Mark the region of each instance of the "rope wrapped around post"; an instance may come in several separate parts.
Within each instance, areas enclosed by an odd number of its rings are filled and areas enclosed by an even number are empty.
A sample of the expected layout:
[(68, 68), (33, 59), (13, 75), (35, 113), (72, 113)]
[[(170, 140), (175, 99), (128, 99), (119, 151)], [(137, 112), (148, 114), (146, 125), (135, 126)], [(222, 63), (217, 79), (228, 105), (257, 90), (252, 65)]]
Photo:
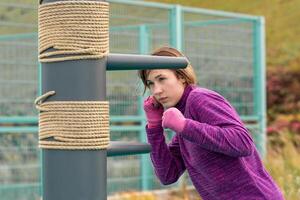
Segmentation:
[(58, 101), (44, 102), (48, 97), (55, 94), (53, 90), (35, 99), (36, 108), (40, 111), (39, 120), (39, 147), (49, 149), (68, 149), (72, 150), (81, 149), (106, 149), (109, 144), (109, 103), (106, 101)]
[[(55, 2), (39, 5), (39, 61), (43, 63), (83, 59), (100, 59), (108, 55), (109, 51), (109, 3), (105, 2), (72, 0), (68, 1)], [(109, 103), (106, 101), (57, 101), (43, 102), (50, 96), (55, 94), (55, 91), (50, 91), (35, 100), (36, 107), (40, 111), (39, 120), (39, 147), (43, 148), (52, 149), (106, 149), (109, 143)]]
[(39, 60), (42, 62), (52, 62), (69, 60), (88, 59), (99, 59), (107, 55), (109, 51), (109, 3), (105, 2), (89, 1), (78, 1), (75, 0), (71, 1), (66, 1), (43, 4), (39, 6), (38, 19), (39, 17)]

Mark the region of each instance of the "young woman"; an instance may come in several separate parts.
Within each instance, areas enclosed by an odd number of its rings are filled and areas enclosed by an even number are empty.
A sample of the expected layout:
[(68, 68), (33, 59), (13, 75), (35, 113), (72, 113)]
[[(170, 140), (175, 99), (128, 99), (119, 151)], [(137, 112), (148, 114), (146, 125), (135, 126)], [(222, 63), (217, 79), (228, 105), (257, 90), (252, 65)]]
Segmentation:
[[(271, 200), (280, 200), (284, 199), (279, 189), (265, 169), (259, 156), (252, 139), (237, 113), (227, 100), (219, 94), (211, 90), (196, 86), (196, 78), (192, 67), (190, 64), (187, 68), (174, 70), (165, 69), (157, 70), (139, 70), (139, 76), (145, 85), (145, 90), (149, 89), (152, 95), (147, 98), (144, 102), (144, 110), (146, 115), (147, 121), (146, 129), (148, 141), (152, 147), (151, 158), (155, 171), (162, 184), (170, 184), (176, 182), (186, 169), (196, 189), (204, 200), (260, 200), (264, 199)], [(167, 47), (163, 47), (155, 51), (152, 55), (178, 57), (183, 56), (180, 52), (175, 49)], [(164, 133), (164, 128), (168, 128), (176, 132), (170, 143), (166, 144)]]

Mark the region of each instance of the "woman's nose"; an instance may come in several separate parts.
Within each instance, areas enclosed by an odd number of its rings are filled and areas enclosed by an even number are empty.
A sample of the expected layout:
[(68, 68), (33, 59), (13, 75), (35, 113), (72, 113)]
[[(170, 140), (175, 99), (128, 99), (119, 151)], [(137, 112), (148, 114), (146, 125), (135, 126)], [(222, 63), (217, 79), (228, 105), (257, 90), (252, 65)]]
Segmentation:
[(161, 86), (157, 85), (155, 86), (154, 86), (153, 90), (153, 94), (156, 95), (161, 93), (162, 91), (162, 90)]

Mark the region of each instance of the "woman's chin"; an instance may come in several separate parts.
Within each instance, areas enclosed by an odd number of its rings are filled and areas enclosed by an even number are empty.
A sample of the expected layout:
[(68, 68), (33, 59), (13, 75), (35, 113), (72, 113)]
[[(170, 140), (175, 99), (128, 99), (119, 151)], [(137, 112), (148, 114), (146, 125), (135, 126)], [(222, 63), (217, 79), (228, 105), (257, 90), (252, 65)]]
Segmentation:
[(166, 109), (173, 107), (174, 106), (170, 103), (162, 103), (163, 107)]

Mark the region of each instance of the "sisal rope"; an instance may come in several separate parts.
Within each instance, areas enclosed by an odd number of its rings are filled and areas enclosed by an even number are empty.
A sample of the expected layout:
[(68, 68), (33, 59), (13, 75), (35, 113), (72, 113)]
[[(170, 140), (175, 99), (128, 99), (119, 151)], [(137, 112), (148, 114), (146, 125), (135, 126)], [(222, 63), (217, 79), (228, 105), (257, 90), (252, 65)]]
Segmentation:
[(52, 62), (69, 60), (88, 59), (99, 59), (107, 55), (109, 51), (109, 5), (107, 2), (87, 1), (74, 1), (56, 2), (39, 5), (39, 58), (40, 62)]
[(40, 110), (39, 121), (39, 147), (47, 149), (68, 149), (72, 150), (81, 149), (88, 149), (92, 150), (101, 149), (106, 149), (109, 143), (109, 103), (106, 101), (58, 101), (42, 102), (50, 96), (56, 94), (53, 90), (35, 99), (36, 108)]

